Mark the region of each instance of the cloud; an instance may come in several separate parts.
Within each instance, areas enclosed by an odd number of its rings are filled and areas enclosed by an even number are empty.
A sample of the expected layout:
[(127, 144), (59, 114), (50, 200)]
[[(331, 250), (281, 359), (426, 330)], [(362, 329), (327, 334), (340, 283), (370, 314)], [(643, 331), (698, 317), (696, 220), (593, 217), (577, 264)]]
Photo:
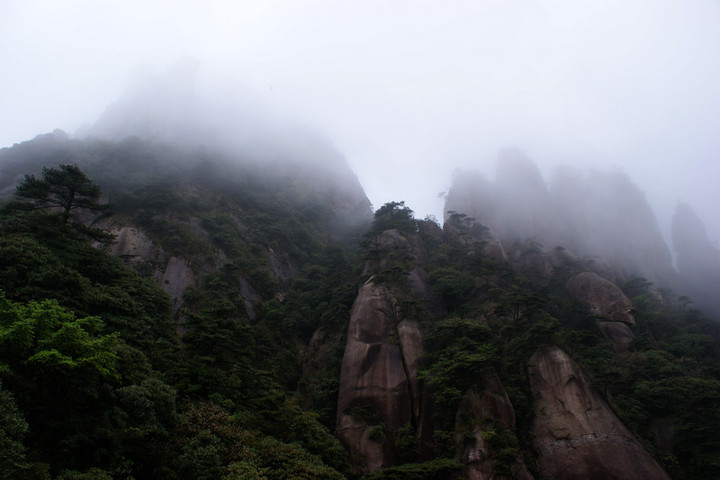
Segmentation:
[[(9, 145), (57, 127), (73, 132), (82, 122), (94, 122), (109, 103), (119, 96), (138, 63), (161, 70), (185, 54), (200, 58), (205, 83), (221, 82), (284, 114), (303, 120), (324, 131), (347, 157), (376, 207), (389, 200), (404, 200), (421, 216), (442, 211), (436, 193), (448, 187), (454, 167), (474, 167), (491, 174), (498, 150), (509, 145), (518, 146), (539, 163), (545, 174), (560, 162), (607, 168), (613, 164), (629, 173), (655, 206), (665, 230), (676, 200), (688, 201), (708, 223), (715, 218), (716, 183), (720, 176), (720, 60), (715, 51), (720, 42), (720, 7), (714, 1), (679, 2), (667, 0), (578, 2), (565, 0), (412, 1), (337, 2), (333, 1), (109, 1), (69, 0), (64, 2), (18, 1), (2, 2), (0, 57), (0, 108), (3, 112), (0, 145)], [(712, 238), (720, 239), (720, 220), (708, 226)]]

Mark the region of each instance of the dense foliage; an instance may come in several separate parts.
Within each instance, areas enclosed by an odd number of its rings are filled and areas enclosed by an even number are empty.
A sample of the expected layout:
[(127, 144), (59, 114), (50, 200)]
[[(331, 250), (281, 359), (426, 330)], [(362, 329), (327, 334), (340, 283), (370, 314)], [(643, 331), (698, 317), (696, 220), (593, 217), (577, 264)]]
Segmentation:
[(160, 371), (174, 362), (176, 339), (170, 319), (168, 298), (153, 282), (143, 279), (116, 259), (90, 246), (84, 236), (58, 218), (46, 213), (5, 210), (0, 217), (1, 236), (0, 257), (6, 268), (0, 273), (0, 288), (6, 292), (0, 299), (0, 334), (3, 387), (12, 392), (19, 411), (29, 426), (22, 440), (27, 455), (15, 464), (21, 478), (45, 478), (66, 471), (100, 467), (114, 471), (129, 469), (139, 472), (153, 471), (148, 464), (152, 450), (165, 451), (160, 446), (166, 441), (174, 424), (176, 391), (164, 381)]
[(55, 168), (44, 167), (42, 173), (42, 180), (31, 174), (25, 176), (25, 180), (19, 184), (16, 190), (16, 196), (30, 200), (32, 208), (43, 209), (58, 209), (64, 222), (68, 223), (73, 213), (79, 210), (84, 209), (95, 213), (107, 210), (109, 205), (100, 203), (101, 190), (99, 186), (93, 183), (80, 169), (77, 165), (69, 165), (65, 164)]
[[(306, 478), (341, 478), (348, 469), (346, 454), (331, 433), (339, 364), (336, 357), (316, 375), (305, 376), (302, 385), (296, 338), (306, 339), (323, 324), (328, 335), (341, 334), (353, 299), (357, 267), (350, 265), (343, 238), (332, 238), (326, 224), (333, 214), (311, 197), (301, 204), (297, 200), (301, 192), (278, 188), (277, 179), (260, 180), (238, 174), (245, 168), (212, 176), (208, 158), (202, 175), (193, 177), (192, 162), (186, 158), (171, 166), (154, 146), (130, 140), (121, 146), (101, 142), (70, 145), (55, 151), (40, 144), (24, 145), (31, 155), (19, 157), (27, 168), (51, 155), (53, 161), (74, 162), (95, 173), (112, 197), (116, 219), (133, 218), (168, 255), (177, 255), (193, 267), (199, 282), (185, 292), (182, 312), (173, 315), (168, 297), (151, 278), (153, 265), (138, 264), (135, 271), (91, 243), (95, 238), (66, 218), (66, 208), (28, 208), (22, 202), (9, 202), (0, 214), (0, 290), (7, 292), (0, 300), (0, 397), (5, 438), (0, 456), (3, 478)], [(47, 181), (60, 168), (44, 168), (42, 180), (29, 175), (18, 193), (30, 199), (26, 186)], [(128, 160), (136, 166), (129, 178), (119, 179), (113, 160)], [(80, 217), (95, 204), (74, 203), (70, 210)], [(259, 175), (254, 166), (244, 173)], [(316, 413), (305, 409), (317, 404)]]
[[(78, 176), (90, 203), (56, 203), (46, 210), (8, 201), (0, 213), (0, 433), (0, 477), (24, 479), (332, 479), (361, 477), (334, 435), (339, 378), (349, 314), (360, 284), (370, 279), (392, 292), (400, 313), (419, 321), (425, 336), (420, 383), (433, 397), (432, 436), (410, 424), (394, 433), (377, 424), (376, 437), (389, 438), (397, 464), (365, 478), (452, 478), (459, 475), (458, 446), (472, 438), (470, 420), (461, 414), (463, 400), (500, 380), (514, 408), (517, 426), (514, 431), (486, 418), (482, 432), (495, 473), (511, 478), (519, 460), (537, 475), (532, 434), (533, 408), (524, 365), (539, 345), (556, 345), (572, 355), (616, 413), (675, 479), (720, 478), (720, 326), (704, 319), (686, 297), (669, 303), (640, 278), (622, 286), (636, 308), (635, 338), (628, 351), (617, 351), (599, 330), (587, 307), (567, 296), (566, 281), (588, 265), (559, 249), (550, 253), (531, 239), (513, 246), (523, 268), (513, 267), (490, 254), (488, 229), (462, 214), (451, 212), (442, 230), (432, 220), (418, 221), (404, 202), (391, 202), (378, 209), (371, 224), (343, 223), (343, 209), (287, 173), (257, 164), (234, 163), (203, 151), (179, 151), (132, 138), (120, 143), (93, 141), (56, 144), (44, 137), (3, 153), (3, 180), (29, 174), (18, 193), (35, 206), (49, 205), (38, 192), (60, 172)], [(133, 269), (109, 253), (86, 226), (106, 197), (112, 201), (115, 215), (104, 220), (140, 227), (167, 258), (182, 259), (194, 275), (178, 310), (156, 282), (158, 265), (135, 263)], [(421, 262), (434, 298), (419, 298), (408, 283), (408, 274)], [(539, 272), (536, 260), (552, 254), (559, 259), (548, 273)]]

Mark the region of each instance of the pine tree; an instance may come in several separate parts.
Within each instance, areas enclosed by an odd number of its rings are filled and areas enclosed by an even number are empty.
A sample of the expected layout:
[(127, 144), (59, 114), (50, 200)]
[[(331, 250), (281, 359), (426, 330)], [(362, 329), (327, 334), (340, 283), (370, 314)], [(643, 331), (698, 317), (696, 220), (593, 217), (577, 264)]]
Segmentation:
[(70, 223), (71, 216), (76, 210), (83, 209), (96, 213), (105, 212), (110, 205), (100, 203), (101, 189), (84, 174), (77, 165), (62, 164), (58, 169), (43, 167), (41, 180), (32, 175), (26, 175), (24, 181), (17, 186), (16, 193), (18, 197), (29, 199), (35, 209), (50, 209), (59, 210), (64, 223)]

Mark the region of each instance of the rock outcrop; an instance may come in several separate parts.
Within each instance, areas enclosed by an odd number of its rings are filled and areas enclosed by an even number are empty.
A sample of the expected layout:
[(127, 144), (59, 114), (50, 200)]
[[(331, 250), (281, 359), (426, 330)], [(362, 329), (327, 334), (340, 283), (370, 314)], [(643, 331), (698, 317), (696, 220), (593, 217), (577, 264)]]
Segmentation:
[(538, 350), (530, 359), (529, 374), (530, 385), (534, 400), (535, 419), (534, 432), (540, 456), (539, 469), (543, 477), (555, 480), (575, 479), (598, 480), (614, 479), (641, 480), (662, 480), (670, 478), (639, 442), (614, 414), (577, 365), (565, 352), (555, 347), (546, 347)]
[(540, 285), (547, 285), (551, 279), (556, 269), (562, 266), (566, 261), (566, 259), (574, 259), (574, 255), (570, 252), (563, 248), (556, 248), (552, 250), (548, 250), (543, 244), (532, 239), (528, 239), (524, 241), (512, 241), (507, 248), (507, 261), (517, 273), (520, 273), (533, 283)]
[[(498, 474), (495, 463), (497, 452), (493, 452), (487, 440), (488, 436), (503, 435), (502, 430), (514, 432), (516, 425), (515, 412), (508, 396), (500, 380), (494, 375), (486, 375), (483, 382), (484, 390), (479, 394), (472, 389), (464, 396), (458, 408), (456, 423), (456, 439), (457, 457), (465, 466), (463, 473), (465, 478), (469, 480), (489, 480), (502, 478), (502, 474)], [(533, 476), (529, 472), (520, 456), (512, 466), (503, 466), (512, 473), (513, 477), (519, 480), (532, 480)]]
[(400, 430), (418, 432), (424, 423), (418, 377), (419, 363), (423, 353), (423, 332), (412, 308), (407, 308), (408, 303), (419, 303), (427, 306), (427, 312), (439, 313), (443, 308), (432, 292), (423, 265), (428, 260), (424, 245), (417, 233), (390, 228), (373, 237), (372, 252), (364, 267), (364, 275), (372, 275), (360, 289), (351, 312), (340, 377), (337, 412), (336, 435), (349, 451), (358, 471), (373, 471), (394, 465), (398, 460), (393, 445), (393, 438)]
[(402, 318), (395, 298), (385, 287), (374, 284), (372, 277), (360, 290), (352, 310), (340, 378), (336, 434), (352, 455), (362, 459), (360, 463), (362, 469), (373, 471), (393, 464), (392, 449), (387, 436), (407, 425), (416, 425), (419, 414), (419, 401), (417, 375), (418, 362), (422, 354), (422, 336), (418, 323), (410, 319)]
[(507, 263), (507, 256), (502, 244), (499, 240), (492, 236), (488, 228), (471, 217), (464, 215), (459, 215), (456, 220), (451, 213), (450, 219), (443, 224), (444, 239), (451, 244), (468, 245), (477, 245), (481, 247), (482, 253), (500, 265)]
[[(109, 253), (120, 258), (142, 275), (154, 279), (170, 297), (174, 315), (179, 311), (183, 303), (183, 294), (188, 287), (197, 285), (200, 277), (209, 272), (217, 265), (205, 265), (195, 272), (187, 260), (181, 257), (168, 255), (161, 247), (150, 239), (141, 228), (112, 220), (101, 220), (93, 225), (115, 236), (115, 242), (109, 246)], [(242, 297), (247, 315), (252, 320), (256, 319), (255, 303), (264, 300), (246, 278), (238, 277), (238, 289)], [(271, 269), (280, 282), (288, 283), (297, 272), (289, 262), (278, 257), (273, 251), (269, 249), (268, 258)], [(194, 224), (197, 236), (207, 235), (195, 221)], [(226, 260), (222, 252), (217, 252), (216, 263), (221, 264)]]
[(630, 327), (636, 324), (633, 314), (633, 307), (632, 303), (615, 284), (592, 272), (583, 272), (571, 277), (567, 284), (567, 290), (572, 297), (585, 303), (589, 307), (592, 314), (596, 315), (596, 323), (604, 335), (613, 342), (618, 350), (626, 351), (635, 336)]
[(182, 304), (182, 295), (186, 288), (195, 282), (192, 270), (184, 259), (176, 257), (170, 257), (139, 228), (107, 221), (96, 225), (114, 235), (117, 239), (110, 247), (110, 253), (120, 258), (127, 264), (142, 274), (153, 278), (170, 296), (174, 313), (178, 311)]

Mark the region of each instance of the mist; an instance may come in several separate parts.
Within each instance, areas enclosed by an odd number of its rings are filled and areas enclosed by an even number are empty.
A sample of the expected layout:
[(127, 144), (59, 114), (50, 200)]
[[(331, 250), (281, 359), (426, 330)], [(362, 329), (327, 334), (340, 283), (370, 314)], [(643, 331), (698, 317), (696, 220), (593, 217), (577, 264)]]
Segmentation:
[[(376, 209), (387, 201), (405, 200), (420, 218), (430, 214), (442, 219), (444, 198), (455, 170), (476, 171), (494, 179), (497, 154), (507, 146), (519, 148), (537, 164), (544, 179), (551, 179), (558, 165), (628, 174), (652, 208), (668, 245), (671, 216), (678, 201), (688, 203), (705, 223), (710, 241), (720, 240), (717, 184), (720, 174), (720, 60), (715, 50), (720, 43), (720, 7), (716, 1), (572, 2), (568, 1), (396, 2), (203, 2), (69, 1), (60, 3), (0, 0), (0, 112), (0, 148), (60, 128), (77, 137), (101, 128), (107, 108), (138, 84), (139, 79), (160, 77), (181, 59), (193, 59), (196, 69), (191, 91), (163, 92), (170, 99), (163, 107), (172, 118), (190, 117), (208, 133), (226, 125), (240, 144), (262, 135), (290, 149), (312, 137), (346, 159)], [(195, 99), (192, 107), (171, 97)], [(159, 107), (157, 95), (145, 101)], [(316, 141), (302, 147), (312, 152)], [(177, 129), (191, 127), (181, 121)]]

